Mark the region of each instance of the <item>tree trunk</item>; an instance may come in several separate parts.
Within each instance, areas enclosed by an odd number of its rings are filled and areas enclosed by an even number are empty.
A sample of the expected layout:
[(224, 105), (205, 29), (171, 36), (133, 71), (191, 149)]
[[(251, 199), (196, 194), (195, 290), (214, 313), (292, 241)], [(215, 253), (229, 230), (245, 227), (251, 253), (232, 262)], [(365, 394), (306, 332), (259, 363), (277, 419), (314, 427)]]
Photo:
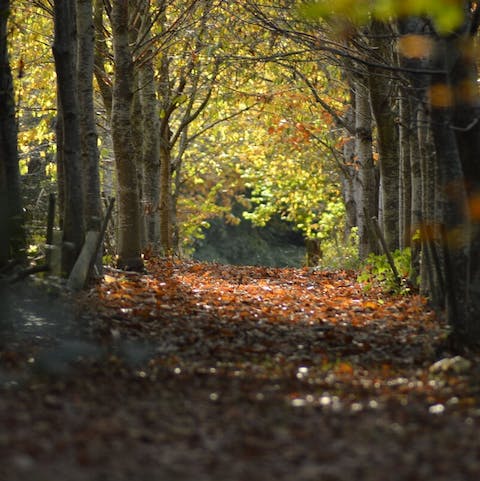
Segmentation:
[(480, 146), (480, 98), (477, 85), (478, 73), (476, 59), (471, 53), (475, 51), (474, 36), (478, 28), (476, 24), (474, 29), (468, 24), (468, 33), (458, 39), (446, 39), (454, 44), (449, 60), (455, 59), (450, 76), (451, 87), (454, 97), (454, 108), (451, 127), (454, 133), (457, 144), (461, 162), (462, 184), (460, 193), (466, 195), (466, 204), (460, 204), (465, 210), (464, 224), (463, 228), (466, 239), (466, 245), (464, 249), (456, 243), (454, 247), (461, 250), (460, 259), (466, 261), (465, 270), (465, 288), (460, 285), (457, 290), (459, 302), (463, 301), (462, 295), (465, 291), (464, 308), (459, 307), (457, 321), (459, 338), (465, 343), (480, 344), (480, 192), (480, 170), (479, 166)]
[(172, 194), (171, 152), (170, 143), (170, 132), (167, 125), (161, 130), (160, 161), (160, 173), (161, 177), (160, 182), (160, 243), (163, 254), (168, 256), (173, 254), (172, 221), (171, 216), (172, 212), (171, 208)]
[(367, 89), (361, 79), (355, 83), (355, 130), (356, 138), (355, 143), (356, 161), (358, 165), (360, 185), (361, 189), (360, 194), (359, 210), (357, 215), (359, 231), (359, 255), (361, 259), (365, 259), (369, 253), (378, 252), (378, 246), (370, 227), (370, 222), (373, 217), (377, 216), (377, 207), (378, 203), (376, 174), (374, 161), (372, 151), (372, 136), (371, 113)]
[(17, 127), (15, 115), (15, 106), (13, 82), (9, 59), (7, 43), (7, 26), (10, 4), (9, 0), (3, 0), (0, 4), (0, 266), (4, 265), (10, 258), (18, 260), (24, 259), (26, 242), (24, 227), (24, 220), (20, 190), (20, 179), (18, 161), (17, 138)]
[[(143, 188), (146, 228), (146, 240), (156, 251), (160, 240), (160, 216), (159, 212), (160, 196), (160, 130), (158, 100), (156, 94), (156, 90), (155, 73), (153, 65), (153, 52), (150, 51), (146, 52), (146, 59), (139, 68), (138, 72), (140, 101), (142, 109), (142, 125), (143, 133), (142, 162), (144, 170), (144, 181)], [(147, 40), (149, 36), (147, 33)]]
[[(401, 127), (411, 126), (410, 147), (412, 193), (411, 221), (413, 235), (421, 231), (421, 251), (415, 236), (412, 245), (412, 275), (416, 276), (417, 269), (419, 269), (421, 290), (424, 294), (429, 296), (433, 304), (438, 307), (443, 306), (443, 274), (436, 259), (440, 251), (438, 244), (434, 236), (435, 227), (438, 223), (435, 216), (436, 180), (435, 153), (427, 110), (424, 106), (427, 101), (427, 92), (429, 80), (425, 74), (415, 73), (415, 70), (426, 70), (431, 67), (428, 51), (415, 55), (406, 50), (400, 52), (400, 63), (402, 67), (409, 70), (406, 74), (410, 83), (409, 88), (404, 88), (405, 96), (408, 100), (410, 109), (409, 120), (402, 118)], [(417, 36), (419, 40), (428, 32), (427, 19), (409, 17), (399, 20), (398, 25), (400, 35), (409, 36), (413, 39)], [(420, 257), (419, 268), (416, 261)]]
[(105, 68), (105, 59), (107, 56), (108, 49), (104, 31), (103, 17), (104, 9), (104, 0), (94, 0), (94, 19), (93, 17), (95, 33), (94, 62), (94, 72), (108, 119), (111, 120), (112, 104), (112, 89), (109, 81), (109, 77)]
[(424, 294), (430, 297), (432, 304), (439, 309), (443, 309), (445, 304), (444, 279), (443, 267), (437, 257), (441, 252), (438, 231), (438, 227), (442, 221), (437, 207), (440, 187), (433, 134), (426, 109), (420, 109), (419, 114), (418, 131), (418, 140), (421, 162), (422, 192), (422, 217), (421, 221), (422, 233), (421, 289)]
[(129, 9), (127, 0), (112, 2), (111, 20), (113, 35), (113, 44), (115, 68), (115, 77), (113, 89), (112, 118), (112, 135), (117, 172), (119, 196), (119, 241), (118, 264), (120, 268), (135, 270), (143, 270), (143, 261), (141, 255), (141, 238), (140, 233), (141, 225), (136, 166), (134, 162), (135, 155), (133, 151), (131, 113), (133, 99), (134, 77), (132, 56), (129, 39)]
[(412, 160), (411, 155), (411, 142), (412, 138), (411, 131), (413, 127), (408, 96), (405, 88), (400, 99), (399, 119), (400, 117), (399, 140), (399, 154), (400, 164), (399, 173), (400, 177), (399, 184), (399, 210), (398, 214), (399, 220), (399, 247), (403, 249), (410, 246), (411, 242), (411, 204), (412, 188), (411, 165)]
[(81, 147), (78, 103), (77, 99), (78, 93), (76, 71), (76, 60), (77, 56), (76, 47), (76, 23), (75, 0), (54, 0), (54, 18), (55, 34), (53, 48), (57, 77), (60, 111), (62, 116), (63, 136), (63, 144), (56, 147), (61, 149), (64, 161), (65, 177), (65, 206), (63, 231), (64, 250), (62, 260), (64, 274), (69, 274), (81, 249), (84, 239), (84, 218), (82, 169), (80, 155)]
[(160, 106), (162, 107), (160, 126), (160, 195), (159, 203), (160, 226), (160, 247), (163, 254), (168, 256), (173, 254), (172, 221), (171, 217), (172, 187), (172, 166), (171, 151), (172, 147), (171, 142), (170, 117), (172, 111), (171, 98), (171, 90), (169, 60), (165, 54), (161, 60), (159, 87), (159, 96), (161, 100)]
[(412, 126), (410, 138), (411, 185), (411, 208), (410, 229), (411, 267), (411, 273), (410, 278), (412, 283), (417, 284), (420, 271), (421, 244), (420, 233), (423, 221), (422, 210), (422, 180), (421, 155), (418, 137), (416, 134), (418, 130), (419, 115), (419, 111), (422, 107), (413, 106), (413, 102), (411, 99), (410, 104), (410, 113), (412, 120)]
[[(459, 40), (450, 37), (437, 39), (434, 61), (435, 68), (447, 72), (432, 75), (430, 91), (430, 99), (433, 135), (435, 143), (440, 185), (439, 210), (441, 217), (443, 254), (442, 261), (445, 277), (447, 317), (454, 331), (454, 337), (462, 343), (478, 342), (480, 338), (479, 320), (480, 304), (478, 293), (470, 292), (472, 268), (477, 262), (478, 253), (472, 254), (472, 227), (469, 212), (469, 195), (467, 183), (475, 182), (475, 171), (471, 179), (465, 176), (467, 166), (463, 161), (467, 158), (466, 151), (471, 148), (478, 155), (478, 142), (474, 138), (469, 139), (474, 142), (472, 146), (463, 145), (458, 135), (457, 126), (461, 116), (467, 121), (469, 107), (460, 100), (462, 93), (456, 91), (457, 87), (465, 89), (469, 80), (465, 77), (461, 63), (465, 61)], [(469, 128), (468, 122), (461, 122), (458, 129)]]
[[(58, 194), (57, 210), (58, 214), (58, 223), (59, 229), (63, 232), (65, 209), (65, 169), (64, 152), (62, 148), (59, 148), (64, 144), (63, 135), (64, 135), (63, 118), (61, 103), (57, 100), (57, 112), (55, 124), (55, 139), (57, 147), (55, 156), (56, 168), (56, 182)], [(57, 84), (57, 99), (61, 98), (60, 97)]]
[[(351, 137), (349, 132), (346, 130), (344, 134), (350, 138), (345, 143), (343, 147), (343, 158), (344, 164), (341, 170), (342, 194), (346, 212), (345, 239), (346, 241), (349, 237), (353, 228), (358, 225), (357, 215), (358, 203), (358, 189), (359, 183), (357, 170), (355, 167), (355, 138)], [(348, 116), (351, 117), (354, 109), (352, 107), (349, 112)]]
[(100, 189), (98, 140), (95, 115), (93, 93), (94, 51), (94, 34), (92, 0), (77, 0), (78, 59), (77, 66), (79, 93), (80, 123), (80, 130), (82, 145), (82, 152), (84, 176), (84, 198), (86, 226), (87, 230), (99, 230), (101, 219), (101, 208)]
[[(388, 248), (391, 252), (399, 247), (399, 224), (398, 220), (399, 208), (399, 167), (398, 130), (395, 120), (396, 114), (394, 106), (395, 92), (391, 80), (383, 69), (370, 66), (368, 75), (372, 109), (377, 128), (377, 141), (379, 157), (382, 211), (382, 226)], [(372, 43), (376, 56), (383, 62), (393, 64), (392, 53), (392, 43), (393, 35), (390, 28), (385, 24), (374, 20), (371, 25), (370, 33), (372, 37)]]
[[(136, 167), (138, 195), (140, 210), (140, 228), (139, 230), (142, 249), (146, 247), (146, 212), (143, 188), (144, 182), (143, 147), (143, 139), (146, 134), (143, 129), (143, 122), (142, 107), (140, 101), (140, 89), (138, 77), (138, 70), (134, 63), (134, 88), (132, 104), (130, 113), (131, 119), (131, 133), (133, 152), (133, 162)], [(136, 36), (131, 36), (131, 44), (135, 44)]]

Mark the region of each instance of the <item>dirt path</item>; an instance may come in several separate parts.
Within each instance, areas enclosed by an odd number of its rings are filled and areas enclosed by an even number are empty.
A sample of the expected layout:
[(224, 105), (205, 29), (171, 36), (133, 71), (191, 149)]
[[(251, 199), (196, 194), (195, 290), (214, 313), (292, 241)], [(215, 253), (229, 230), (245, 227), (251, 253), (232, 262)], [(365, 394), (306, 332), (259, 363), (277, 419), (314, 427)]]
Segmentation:
[(422, 480), (448, 481), (480, 479), (480, 371), (475, 357), (453, 358), (435, 351), (445, 333), (420, 297), (391, 298), (376, 290), (365, 293), (350, 273), (324, 273), (291, 269), (243, 268), (192, 263), (150, 262), (147, 276), (108, 271), (104, 283), (83, 296), (79, 305), (30, 294), (10, 293), (9, 321), (14, 333), (4, 329), (0, 375), (0, 481), (115, 480), (321, 481)]

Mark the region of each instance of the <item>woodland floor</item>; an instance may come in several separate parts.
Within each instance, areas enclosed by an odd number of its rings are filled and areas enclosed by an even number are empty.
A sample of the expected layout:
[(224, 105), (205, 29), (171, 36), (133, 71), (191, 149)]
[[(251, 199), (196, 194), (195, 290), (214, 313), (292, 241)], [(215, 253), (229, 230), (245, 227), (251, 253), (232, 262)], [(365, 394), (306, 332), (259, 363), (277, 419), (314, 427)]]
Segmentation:
[(323, 273), (305, 269), (277, 269), (150, 261), (144, 275), (107, 270), (104, 282), (74, 301), (29, 286), (6, 290), (2, 298), (4, 322), (0, 350), (0, 481), (78, 481), (156, 480), (167, 481), (291, 481), (451, 481), (480, 479), (480, 365), (475, 355), (458, 358), (438, 350), (447, 332), (419, 296), (391, 297), (375, 289), (365, 292), (350, 272)]

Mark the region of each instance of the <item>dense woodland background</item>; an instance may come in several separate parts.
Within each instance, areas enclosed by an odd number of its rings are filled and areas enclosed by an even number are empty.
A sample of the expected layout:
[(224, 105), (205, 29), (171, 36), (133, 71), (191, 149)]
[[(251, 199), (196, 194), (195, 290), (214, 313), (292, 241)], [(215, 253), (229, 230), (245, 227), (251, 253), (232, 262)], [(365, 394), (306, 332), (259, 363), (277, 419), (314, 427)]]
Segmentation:
[[(56, 193), (58, 206), (55, 224), (61, 233), (63, 275), (70, 274), (89, 232), (99, 232), (110, 197), (115, 197), (116, 213), (106, 235), (106, 255), (122, 269), (142, 270), (144, 255), (196, 255), (232, 262), (269, 263), (256, 255), (263, 247), (268, 254), (281, 236), (281, 262), (307, 263), (327, 267), (367, 259), (370, 254), (399, 251), (410, 254), (409, 283), (424, 292), (438, 309), (445, 308), (457, 343), (476, 344), (480, 338), (480, 178), (478, 159), (480, 152), (477, 36), (480, 14), (478, 2), (343, 2), (180, 0), (122, 0), (0, 1), (0, 185), (1, 205), (0, 267), (7, 273), (15, 262), (24, 263), (30, 251), (51, 252), (44, 247), (49, 194)], [(227, 243), (233, 229), (257, 241), (245, 255), (245, 242), (233, 247)], [(253, 237), (248, 225), (270, 226), (268, 233)], [(209, 253), (208, 235), (221, 247)]]

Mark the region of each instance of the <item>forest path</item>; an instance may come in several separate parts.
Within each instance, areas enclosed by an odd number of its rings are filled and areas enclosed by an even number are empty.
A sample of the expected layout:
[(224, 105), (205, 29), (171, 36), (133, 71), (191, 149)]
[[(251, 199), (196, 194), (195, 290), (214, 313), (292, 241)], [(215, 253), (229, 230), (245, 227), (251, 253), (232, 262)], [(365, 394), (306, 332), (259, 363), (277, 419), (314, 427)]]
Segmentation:
[(480, 368), (473, 357), (438, 360), (435, 350), (445, 333), (421, 297), (390, 297), (375, 289), (365, 292), (350, 272), (323, 273), (306, 269), (280, 269), (162, 261), (149, 261), (145, 275), (108, 270), (104, 282), (80, 298), (84, 336), (71, 339), (49, 330), (48, 349), (33, 342), (5, 344), (0, 353), (2, 363), (0, 395), (0, 480), (175, 480), (272, 481), (477, 480), (480, 474)]

